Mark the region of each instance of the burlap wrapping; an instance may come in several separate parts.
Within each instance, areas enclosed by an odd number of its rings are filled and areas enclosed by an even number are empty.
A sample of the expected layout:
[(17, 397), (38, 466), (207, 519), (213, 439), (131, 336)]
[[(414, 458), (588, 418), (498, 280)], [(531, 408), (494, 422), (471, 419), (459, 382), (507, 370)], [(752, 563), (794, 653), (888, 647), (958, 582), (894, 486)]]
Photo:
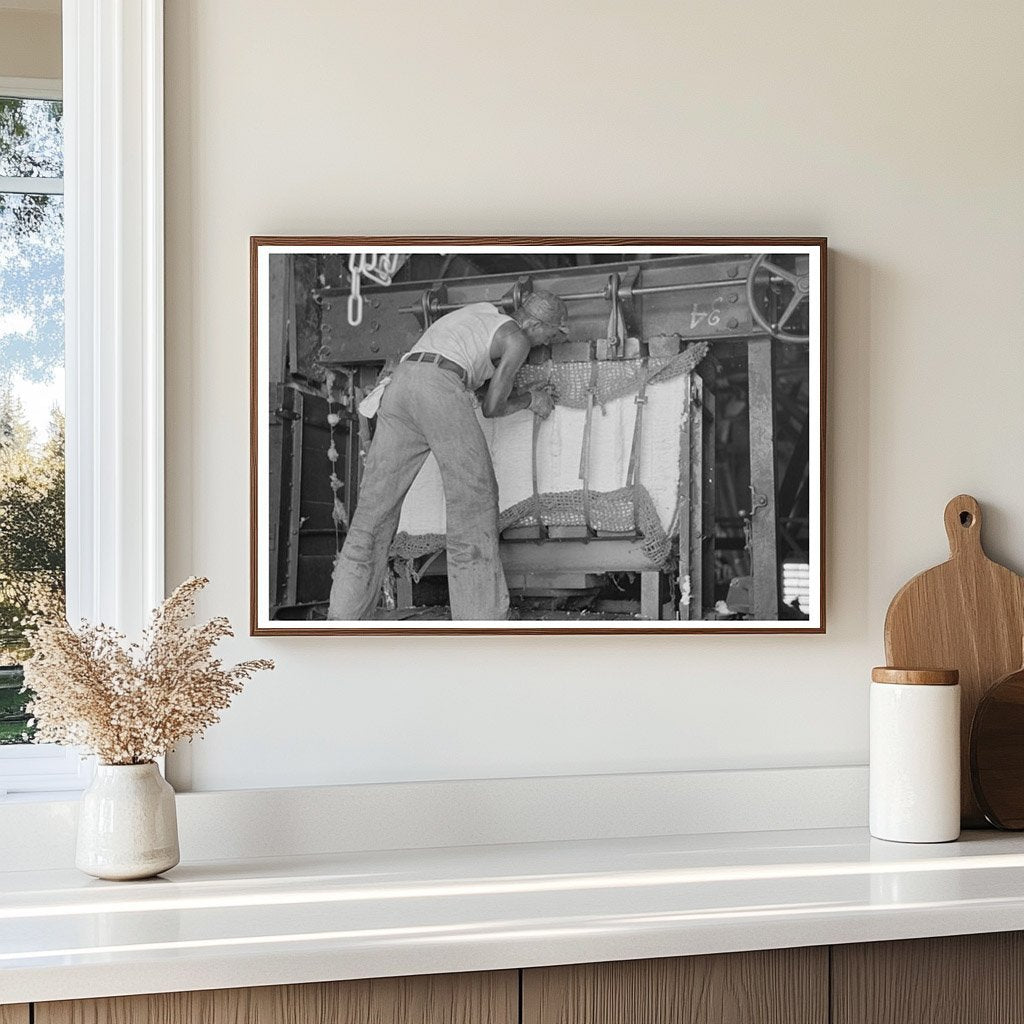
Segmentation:
[[(590, 525), (594, 530), (632, 535), (634, 530), (634, 493), (638, 498), (636, 521), (642, 540), (642, 550), (652, 567), (660, 567), (667, 559), (670, 548), (670, 539), (662, 525), (649, 494), (642, 485), (609, 492), (590, 492)], [(540, 494), (541, 522), (543, 526), (586, 526), (583, 510), (582, 490)], [(403, 559), (415, 559), (445, 548), (446, 540), (444, 534), (428, 534), (416, 535), (400, 532), (392, 543), (391, 556)], [(535, 502), (532, 496), (501, 512), (499, 516), (499, 530), (537, 525)]]
[[(599, 360), (594, 388), (595, 402), (599, 405), (638, 391), (641, 383), (645, 378), (649, 384), (664, 381), (692, 371), (708, 352), (708, 342), (696, 342), (675, 356), (648, 360), (646, 367), (641, 359)], [(515, 384), (516, 390), (527, 390), (539, 386), (549, 386), (556, 403), (577, 409), (586, 408), (592, 382), (594, 363), (590, 361), (558, 362), (549, 361), (543, 364), (526, 364), (518, 373)]]

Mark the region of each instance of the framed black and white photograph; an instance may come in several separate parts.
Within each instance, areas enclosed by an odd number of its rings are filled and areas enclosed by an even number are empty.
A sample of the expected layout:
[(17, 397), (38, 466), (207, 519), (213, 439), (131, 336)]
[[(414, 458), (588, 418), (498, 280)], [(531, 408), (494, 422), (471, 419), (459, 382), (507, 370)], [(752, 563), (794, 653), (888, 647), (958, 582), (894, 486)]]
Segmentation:
[(825, 628), (823, 550), (826, 242), (819, 238), (255, 238), (251, 239), (252, 349), (251, 628), (255, 635), (368, 633), (823, 632)]

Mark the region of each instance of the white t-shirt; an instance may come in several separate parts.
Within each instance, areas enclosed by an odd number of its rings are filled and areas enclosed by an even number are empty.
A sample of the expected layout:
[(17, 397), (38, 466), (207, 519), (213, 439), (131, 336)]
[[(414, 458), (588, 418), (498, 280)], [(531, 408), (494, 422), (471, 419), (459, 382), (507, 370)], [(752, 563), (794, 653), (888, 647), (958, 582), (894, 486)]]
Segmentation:
[(495, 332), (512, 318), (501, 312), (488, 301), (469, 305), (442, 316), (429, 327), (410, 351), (437, 353), (457, 363), (465, 369), (469, 377), (468, 386), (474, 390), (490, 379), (494, 371), (490, 349)]

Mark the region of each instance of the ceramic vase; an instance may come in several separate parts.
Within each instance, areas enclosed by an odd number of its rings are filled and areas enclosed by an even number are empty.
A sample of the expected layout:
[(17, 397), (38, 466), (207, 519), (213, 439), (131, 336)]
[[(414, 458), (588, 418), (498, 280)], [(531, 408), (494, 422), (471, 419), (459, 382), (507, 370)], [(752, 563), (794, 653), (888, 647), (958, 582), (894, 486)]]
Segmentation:
[(175, 866), (180, 860), (174, 790), (163, 778), (156, 764), (152, 762), (138, 765), (97, 765), (93, 781), (81, 798), (75, 866), (98, 879), (125, 880), (152, 877)]

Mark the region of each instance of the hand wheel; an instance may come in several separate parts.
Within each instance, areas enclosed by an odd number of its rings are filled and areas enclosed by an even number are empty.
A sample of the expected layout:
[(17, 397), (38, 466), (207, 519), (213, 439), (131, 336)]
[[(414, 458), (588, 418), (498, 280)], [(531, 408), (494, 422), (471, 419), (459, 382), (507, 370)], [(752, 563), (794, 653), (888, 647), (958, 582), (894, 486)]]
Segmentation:
[[(784, 329), (801, 305), (809, 302), (809, 277), (786, 269), (775, 262), (774, 254), (759, 254), (754, 258), (746, 283), (747, 298), (751, 314), (756, 324), (777, 340), (789, 342), (808, 342), (808, 335), (789, 332)], [(791, 294), (782, 312), (773, 324), (766, 315), (768, 304), (765, 300), (771, 286), (776, 283), (781, 284), (782, 290), (789, 289)]]

